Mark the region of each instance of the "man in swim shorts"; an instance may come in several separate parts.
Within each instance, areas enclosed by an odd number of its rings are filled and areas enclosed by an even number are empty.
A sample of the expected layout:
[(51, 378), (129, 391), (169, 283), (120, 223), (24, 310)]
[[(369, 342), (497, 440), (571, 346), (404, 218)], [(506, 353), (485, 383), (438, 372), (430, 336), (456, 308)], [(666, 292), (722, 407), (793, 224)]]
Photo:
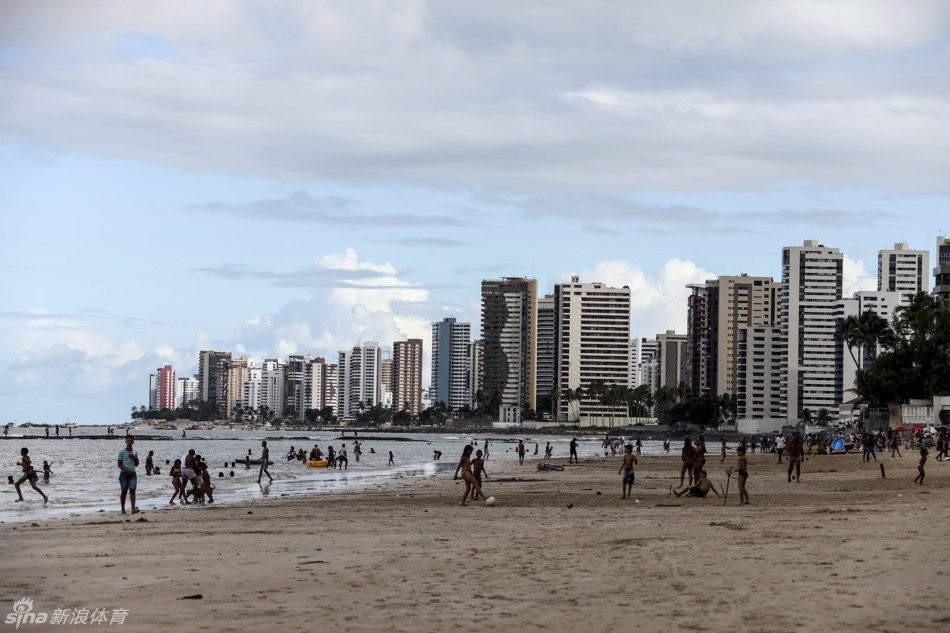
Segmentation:
[(263, 474), (267, 474), (270, 481), (274, 480), (268, 471), (269, 451), (267, 447), (267, 442), (262, 440), (262, 454), (261, 456), (258, 483), (261, 483), (261, 479)]
[(633, 452), (633, 446), (628, 443), (625, 447), (625, 452), (622, 465), (618, 473), (623, 473), (622, 486), (622, 498), (627, 498), (632, 495), (632, 489), (635, 479), (634, 469), (633, 466), (639, 462)]

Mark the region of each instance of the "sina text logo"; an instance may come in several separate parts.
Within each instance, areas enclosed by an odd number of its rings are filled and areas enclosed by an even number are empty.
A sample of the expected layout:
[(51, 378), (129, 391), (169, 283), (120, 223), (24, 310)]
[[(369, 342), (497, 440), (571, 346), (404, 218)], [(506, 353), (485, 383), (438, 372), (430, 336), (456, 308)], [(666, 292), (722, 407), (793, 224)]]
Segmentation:
[(48, 617), (48, 613), (33, 613), (33, 600), (26, 598), (22, 598), (14, 603), (13, 608), (13, 612), (6, 615), (5, 624), (14, 624), (17, 630), (22, 623), (36, 623), (41, 624), (46, 622)]

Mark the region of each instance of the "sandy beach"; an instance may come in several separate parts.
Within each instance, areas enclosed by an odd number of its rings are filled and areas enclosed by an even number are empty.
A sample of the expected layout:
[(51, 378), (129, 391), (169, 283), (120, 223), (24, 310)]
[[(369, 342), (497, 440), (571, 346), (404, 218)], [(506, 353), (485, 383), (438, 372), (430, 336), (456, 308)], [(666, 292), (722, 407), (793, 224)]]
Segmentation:
[[(950, 602), (945, 591), (950, 569), (940, 536), (950, 521), (950, 464), (928, 461), (925, 486), (913, 485), (918, 455), (907, 451), (901, 459), (878, 455), (888, 478), (882, 479), (878, 463), (863, 464), (860, 455), (811, 457), (805, 463), (801, 482), (787, 483), (785, 467), (772, 454), (750, 456), (750, 506), (740, 506), (733, 477), (727, 507), (720, 498), (671, 497), (669, 487), (679, 482), (679, 455), (641, 458), (632, 500), (621, 499), (620, 458), (587, 458), (558, 472), (539, 472), (533, 459), (494, 473), (484, 487), (498, 505), (457, 506), (464, 485), (443, 474), (423, 479), (399, 479), (370, 490), (271, 499), (228, 505), (154, 510), (127, 517), (111, 512), (10, 522), (0, 525), (4, 618), (21, 597), (33, 600), (32, 613), (80, 609), (129, 612), (118, 629), (132, 631), (313, 631), (443, 631), (457, 628), (486, 631), (950, 631)], [(726, 486), (725, 469), (737, 459), (731, 449), (725, 465), (712, 453), (706, 468), (715, 484)], [(85, 627), (67, 624), (20, 624), (23, 631)]]

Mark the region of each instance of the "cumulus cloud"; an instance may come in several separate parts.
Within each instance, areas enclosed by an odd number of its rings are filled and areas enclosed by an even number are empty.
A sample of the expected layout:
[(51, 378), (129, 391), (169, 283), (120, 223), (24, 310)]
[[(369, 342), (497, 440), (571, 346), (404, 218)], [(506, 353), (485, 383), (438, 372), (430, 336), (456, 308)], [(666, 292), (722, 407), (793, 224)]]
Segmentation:
[(842, 286), (844, 298), (849, 298), (859, 291), (872, 291), (877, 289), (877, 274), (876, 270), (872, 272), (868, 270), (863, 260), (855, 260), (844, 253)]
[(718, 276), (702, 269), (691, 261), (672, 258), (663, 263), (653, 275), (646, 274), (640, 265), (624, 260), (601, 261), (582, 271), (562, 274), (560, 280), (565, 281), (578, 274), (582, 282), (602, 282), (613, 287), (629, 287), (631, 291), (631, 331), (633, 336), (652, 338), (657, 334), (672, 330), (685, 334), (688, 290), (686, 286), (691, 283), (700, 283)]

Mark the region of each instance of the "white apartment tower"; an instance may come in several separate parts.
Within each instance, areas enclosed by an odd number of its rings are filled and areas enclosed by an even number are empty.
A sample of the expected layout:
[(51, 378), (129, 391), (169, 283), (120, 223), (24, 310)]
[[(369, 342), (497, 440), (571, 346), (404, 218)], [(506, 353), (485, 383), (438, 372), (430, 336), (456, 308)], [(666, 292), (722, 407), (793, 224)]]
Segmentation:
[(381, 361), (381, 351), (377, 342), (365, 342), (351, 350), (339, 352), (337, 383), (337, 401), (336, 414), (341, 421), (352, 421), (357, 419), (361, 412), (371, 408), (381, 401), (382, 395), (380, 369)]
[(921, 292), (929, 292), (929, 251), (910, 250), (907, 243), (895, 243), (893, 250), (880, 250), (878, 256), (878, 280), (877, 291), (882, 292), (899, 292), (904, 296), (904, 300), (909, 303), (911, 298)]
[(784, 344), (782, 359), (782, 394), (786, 407), (784, 418), (798, 422), (805, 407), (815, 412), (824, 407), (837, 418), (836, 379), (835, 305), (842, 297), (843, 254), (836, 248), (825, 247), (816, 240), (805, 240), (803, 246), (784, 246), (782, 256), (781, 320), (782, 340)]
[(438, 322), (432, 323), (432, 349), (431, 356), (430, 397), (433, 402), (444, 402), (455, 411), (471, 406), (473, 389), (472, 380), (472, 362), (471, 323), (458, 323), (455, 318), (450, 317)]
[(630, 308), (631, 294), (629, 288), (611, 288), (602, 283), (580, 283), (578, 277), (573, 277), (570, 283), (556, 284), (554, 296), (555, 312), (555, 374), (562, 397), (558, 403), (557, 420), (577, 422), (592, 415), (617, 414), (608, 411), (595, 399), (586, 398), (572, 405), (562, 396), (568, 389), (587, 388), (593, 383), (600, 382), (606, 385), (627, 385), (630, 360)]

